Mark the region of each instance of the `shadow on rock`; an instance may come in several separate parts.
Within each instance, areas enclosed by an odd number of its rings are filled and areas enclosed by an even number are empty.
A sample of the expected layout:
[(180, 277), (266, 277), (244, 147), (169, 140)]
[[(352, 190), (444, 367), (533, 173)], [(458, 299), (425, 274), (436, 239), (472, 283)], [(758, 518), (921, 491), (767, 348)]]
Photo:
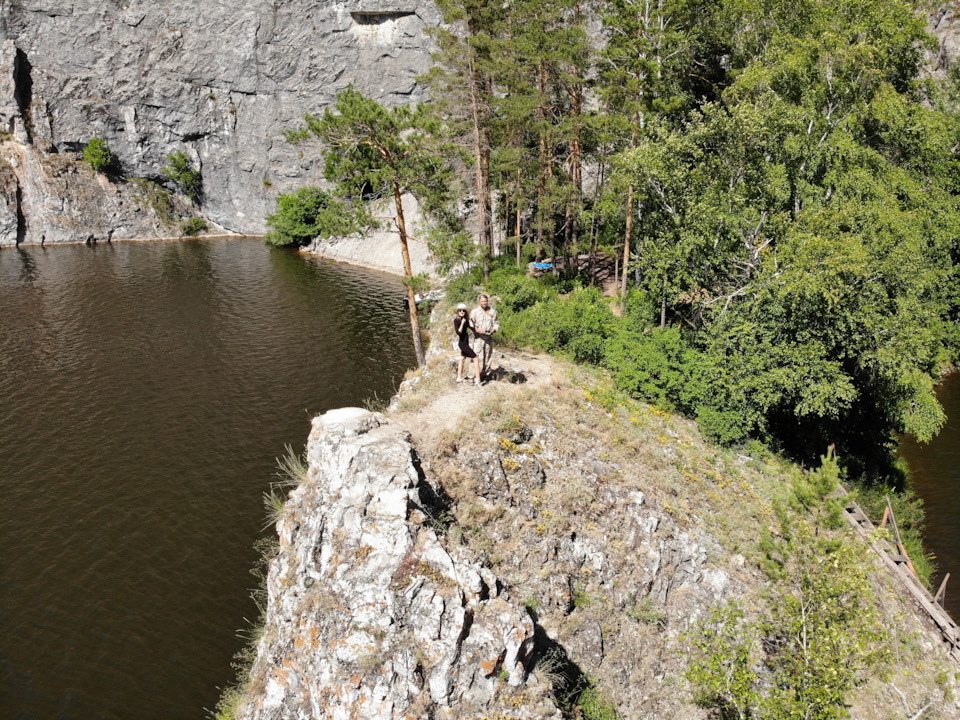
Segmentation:
[(549, 636), (544, 629), (537, 621), (537, 612), (530, 608), (526, 610), (534, 621), (535, 635), (535, 647), (530, 659), (530, 665), (532, 672), (552, 686), (555, 700), (564, 717), (571, 720), (582, 718), (581, 705), (581, 698), (587, 691), (591, 691), (593, 686), (588, 676), (569, 656), (565, 648)]
[(436, 532), (445, 533), (455, 521), (455, 516), (452, 509), (454, 502), (441, 485), (434, 487), (427, 479), (419, 457), (416, 451), (411, 451), (412, 463), (418, 475), (419, 482), (417, 487), (421, 510), (426, 518), (428, 523)]
[(509, 369), (501, 366), (490, 370), (485, 376), (487, 382), (498, 381), (505, 381), (512, 384), (522, 384), (528, 381), (527, 375), (522, 371)]

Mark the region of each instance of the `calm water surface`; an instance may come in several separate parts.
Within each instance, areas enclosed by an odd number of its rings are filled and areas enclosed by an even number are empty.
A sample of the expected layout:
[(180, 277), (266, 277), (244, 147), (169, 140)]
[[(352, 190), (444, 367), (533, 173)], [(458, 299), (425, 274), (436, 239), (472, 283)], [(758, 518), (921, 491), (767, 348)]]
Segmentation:
[(221, 688), (232, 681), (231, 657), (245, 642), (237, 633), (259, 614), (248, 593), (256, 586), (254, 541), (265, 533), (262, 499), (286, 443), (302, 449), (313, 413), (391, 394), (414, 358), (397, 278), (268, 249), (259, 240), (230, 240), (14, 249), (0, 252), (0, 717), (23, 719), (199, 719), (214, 706)]
[(911, 482), (918, 495), (923, 498), (926, 512), (926, 527), (924, 538), (927, 546), (936, 555), (938, 570), (935, 579), (937, 588), (947, 572), (951, 573), (946, 594), (946, 608), (955, 620), (960, 620), (960, 374), (955, 373), (946, 377), (938, 389), (938, 397), (947, 415), (947, 423), (939, 435), (926, 445), (921, 445), (911, 438), (905, 438), (901, 446), (901, 455), (906, 459), (911, 471)]

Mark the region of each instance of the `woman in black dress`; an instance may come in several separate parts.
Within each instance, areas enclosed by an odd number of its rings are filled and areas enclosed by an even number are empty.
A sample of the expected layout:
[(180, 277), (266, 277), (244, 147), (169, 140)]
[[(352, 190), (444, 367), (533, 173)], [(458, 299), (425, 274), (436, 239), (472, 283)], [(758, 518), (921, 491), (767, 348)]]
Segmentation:
[(479, 387), (481, 384), (480, 375), (479, 358), (470, 345), (469, 333), (471, 326), (466, 305), (460, 304), (455, 308), (454, 329), (458, 339), (458, 345), (461, 355), (459, 359), (456, 383), (469, 382), (469, 378), (463, 378), (465, 359), (473, 359), (475, 384)]

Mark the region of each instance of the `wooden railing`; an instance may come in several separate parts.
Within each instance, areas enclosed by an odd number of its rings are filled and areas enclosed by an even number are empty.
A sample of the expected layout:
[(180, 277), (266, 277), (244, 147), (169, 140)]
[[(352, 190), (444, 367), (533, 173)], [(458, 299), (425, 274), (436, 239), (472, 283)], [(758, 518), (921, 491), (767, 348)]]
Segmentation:
[(918, 577), (901, 538), (892, 507), (888, 497), (881, 528), (890, 522), (893, 538), (893, 543), (879, 536), (874, 525), (845, 489), (841, 485), (838, 495), (846, 501), (844, 514), (857, 533), (880, 557), (884, 565), (900, 582), (910, 596), (931, 619), (938, 628), (949, 646), (949, 655), (956, 662), (960, 663), (960, 630), (944, 608), (945, 592), (949, 573), (944, 579), (936, 595), (932, 595), (920, 581)]

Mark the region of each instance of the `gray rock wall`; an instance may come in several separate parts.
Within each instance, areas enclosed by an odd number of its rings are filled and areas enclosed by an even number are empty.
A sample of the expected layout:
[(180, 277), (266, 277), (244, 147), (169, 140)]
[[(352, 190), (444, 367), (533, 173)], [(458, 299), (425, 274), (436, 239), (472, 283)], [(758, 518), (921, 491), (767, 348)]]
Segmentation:
[(931, 10), (928, 14), (928, 30), (939, 42), (938, 48), (927, 56), (927, 67), (936, 75), (943, 75), (949, 67), (955, 64), (960, 56), (960, 19), (956, 2), (951, 2)]
[(203, 175), (204, 215), (227, 229), (251, 234), (264, 231), (263, 217), (273, 210), (273, 195), (319, 178), (318, 153), (302, 152), (284, 142), (282, 130), (297, 127), (306, 111), (317, 113), (349, 84), (390, 104), (418, 99), (415, 77), (429, 66), (429, 51), (424, 29), (437, 24), (439, 15), (427, 0), (355, 0), (348, 2), (297, 0), (280, 3), (273, 0), (166, 0), (163, 4), (141, 0), (0, 0), (0, 40), (6, 41), (0, 51), (0, 131), (10, 133), (16, 141), (50, 151), (79, 150), (93, 135), (105, 138), (128, 175), (158, 179), (167, 153), (183, 149), (199, 164)]
[(268, 604), (263, 634), (244, 700), (236, 713), (241, 720), (328, 718), (362, 720), (400, 720), (429, 717), (445, 720), (486, 717), (509, 717), (515, 720), (560, 720), (547, 683), (531, 676), (536, 642), (534, 625), (527, 613), (500, 595), (502, 584), (491, 570), (468, 558), (461, 548), (446, 546), (430, 526), (421, 495), (427, 486), (420, 478), (407, 432), (389, 425), (381, 414), (346, 407), (315, 418), (308, 444), (309, 478), (291, 493), (277, 527), (281, 547), (267, 577)]

